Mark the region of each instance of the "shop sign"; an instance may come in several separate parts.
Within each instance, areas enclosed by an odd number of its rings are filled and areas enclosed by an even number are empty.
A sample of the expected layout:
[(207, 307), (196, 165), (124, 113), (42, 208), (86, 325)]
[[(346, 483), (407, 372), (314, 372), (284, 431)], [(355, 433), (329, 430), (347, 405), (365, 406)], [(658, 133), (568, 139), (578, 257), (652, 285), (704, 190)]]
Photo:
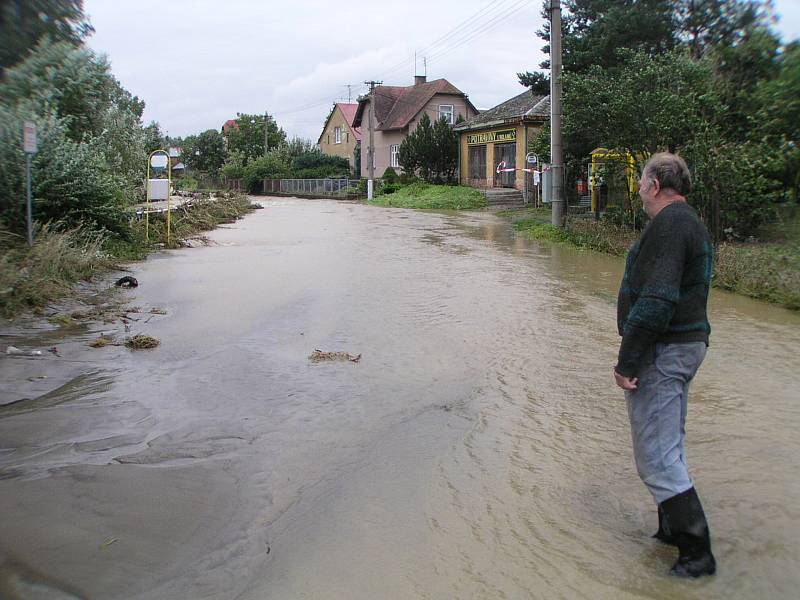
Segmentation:
[(491, 143), (514, 142), (516, 141), (516, 129), (510, 129), (508, 130), (495, 131), (471, 134), (468, 133), (467, 140), (468, 145), (473, 145)]

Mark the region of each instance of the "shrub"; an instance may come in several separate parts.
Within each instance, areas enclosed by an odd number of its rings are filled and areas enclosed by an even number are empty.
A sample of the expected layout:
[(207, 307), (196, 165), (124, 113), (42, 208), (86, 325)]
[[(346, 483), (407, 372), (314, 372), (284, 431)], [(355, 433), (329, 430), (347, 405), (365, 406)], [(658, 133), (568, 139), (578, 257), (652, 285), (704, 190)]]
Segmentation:
[(186, 176), (174, 179), (175, 188), (178, 190), (190, 191), (191, 192), (198, 190), (199, 185), (198, 181), (193, 176)]
[(249, 193), (260, 193), (263, 189), (263, 180), (283, 178), (289, 176), (289, 170), (288, 166), (276, 152), (270, 152), (266, 155), (251, 161), (244, 167), (243, 172), (244, 184)]
[(35, 229), (35, 244), (29, 248), (22, 237), (0, 227), (0, 314), (10, 317), (20, 310), (43, 307), (49, 302), (69, 293), (73, 284), (112, 266), (111, 262), (101, 249), (106, 235), (80, 227), (60, 232), (48, 224)]
[(381, 178), (384, 183), (396, 183), (401, 179), (393, 167), (389, 166), (384, 172)]
[(293, 178), (323, 178), (332, 176), (341, 177), (348, 177), (350, 171), (349, 162), (344, 157), (333, 156), (324, 154), (318, 150), (313, 150), (304, 152), (295, 156), (291, 160), (291, 169)]
[[(33, 219), (40, 222), (52, 222), (67, 228), (83, 225), (124, 235), (127, 230), (127, 216), (124, 211), (125, 199), (97, 146), (68, 139), (66, 124), (54, 116), (44, 117), (26, 115), (25, 119), (32, 120), (37, 124), (39, 152), (32, 159)], [(0, 217), (11, 231), (21, 234), (26, 228), (25, 157), (19, 140), (24, 118), (20, 113), (0, 106)]]
[(485, 197), (480, 191), (473, 188), (462, 186), (434, 185), (423, 183), (417, 183), (410, 185), (404, 186), (390, 194), (379, 195), (372, 201), (375, 205), (422, 209), (457, 210), (481, 208), (486, 205)]

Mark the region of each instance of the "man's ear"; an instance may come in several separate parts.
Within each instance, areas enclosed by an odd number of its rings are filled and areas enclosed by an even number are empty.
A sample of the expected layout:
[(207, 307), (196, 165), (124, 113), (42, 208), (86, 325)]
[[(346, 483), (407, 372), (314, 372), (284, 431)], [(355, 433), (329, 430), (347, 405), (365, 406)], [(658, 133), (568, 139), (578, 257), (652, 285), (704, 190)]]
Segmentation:
[(651, 187), (653, 191), (653, 195), (657, 195), (660, 192), (661, 188), (660, 183), (657, 179), (653, 178), (650, 179), (651, 183)]

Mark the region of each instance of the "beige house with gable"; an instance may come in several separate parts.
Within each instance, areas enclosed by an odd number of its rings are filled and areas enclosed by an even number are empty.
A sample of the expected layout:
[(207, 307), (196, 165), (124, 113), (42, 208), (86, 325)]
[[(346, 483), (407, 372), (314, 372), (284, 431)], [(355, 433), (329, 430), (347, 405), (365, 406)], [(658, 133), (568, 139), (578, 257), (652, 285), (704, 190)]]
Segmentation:
[(325, 122), (322, 133), (318, 139), (318, 144), (322, 153), (334, 156), (340, 156), (348, 159), (351, 169), (355, 168), (355, 151), (361, 140), (361, 131), (352, 125), (358, 105), (354, 103), (335, 103)]
[(427, 114), (432, 122), (443, 116), (450, 124), (454, 124), (459, 116), (468, 119), (479, 113), (465, 94), (445, 79), (438, 79), (427, 83), (425, 76), (415, 76), (414, 86), (377, 86), (368, 94), (360, 98), (353, 122), (354, 126), (360, 128), (363, 139), (361, 157), (361, 177), (368, 177), (369, 143), (369, 121), (373, 110), (374, 166), (375, 178), (380, 178), (389, 165), (400, 172), (399, 155), (399, 146), (406, 137), (415, 130), (418, 123), (423, 114)]

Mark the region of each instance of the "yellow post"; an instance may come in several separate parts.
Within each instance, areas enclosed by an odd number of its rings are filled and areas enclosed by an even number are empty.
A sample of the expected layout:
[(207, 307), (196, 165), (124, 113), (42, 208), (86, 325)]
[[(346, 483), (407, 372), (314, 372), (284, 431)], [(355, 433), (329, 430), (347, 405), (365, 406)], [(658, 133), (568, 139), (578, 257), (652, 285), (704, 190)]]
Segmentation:
[(171, 211), (170, 207), (171, 187), (171, 159), (168, 152), (167, 153), (168, 183), (167, 196), (167, 210), (166, 223), (167, 229), (166, 228), (167, 237), (167, 248), (170, 244), (170, 225)]
[[(168, 151), (162, 150), (156, 150), (150, 153), (148, 160), (145, 216), (146, 224), (146, 238), (149, 242), (149, 222), (150, 202), (152, 194), (152, 187), (151, 169), (153, 165), (153, 157), (156, 155), (164, 155), (166, 159), (166, 165), (168, 176), (167, 180), (168, 184), (165, 199), (167, 203), (167, 247), (170, 242), (170, 201), (171, 179), (171, 163)], [(159, 190), (159, 197), (155, 199), (161, 199)]]

